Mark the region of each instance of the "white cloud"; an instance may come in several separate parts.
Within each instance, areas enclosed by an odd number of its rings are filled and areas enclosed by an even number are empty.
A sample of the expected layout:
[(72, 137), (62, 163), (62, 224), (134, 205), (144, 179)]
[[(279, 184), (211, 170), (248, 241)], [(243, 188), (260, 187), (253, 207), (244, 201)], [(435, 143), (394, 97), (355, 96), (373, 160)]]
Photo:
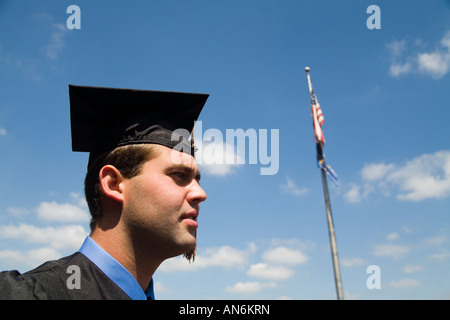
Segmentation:
[(190, 271), (196, 271), (201, 268), (216, 267), (236, 267), (243, 266), (247, 261), (248, 255), (254, 250), (250, 244), (248, 250), (239, 250), (228, 246), (224, 246), (217, 248), (210, 248), (200, 251), (196, 257), (194, 263), (189, 263), (184, 257), (177, 257), (169, 259), (163, 262), (158, 270), (165, 272)]
[[(282, 281), (291, 278), (296, 272), (288, 266), (303, 264), (309, 259), (298, 247), (311, 247), (310, 243), (306, 244), (295, 239), (285, 240), (273, 239), (269, 245), (273, 247), (263, 251), (261, 257), (264, 262), (248, 265), (250, 259), (257, 249), (255, 244), (249, 243), (246, 249), (240, 250), (227, 246), (215, 247), (204, 249), (199, 249), (194, 263), (189, 263), (184, 257), (177, 257), (164, 261), (161, 265), (158, 270), (162, 272), (193, 272), (208, 268), (231, 268), (244, 270), (247, 266), (246, 274), (247, 276), (268, 281)], [(242, 282), (232, 286), (228, 287), (226, 291), (233, 292), (255, 292), (260, 290), (267, 285), (259, 282)]]
[(392, 281), (388, 283), (388, 287), (397, 288), (410, 287), (417, 286), (420, 284), (418, 280), (412, 279), (406, 278), (408, 279), (403, 279), (396, 281)]
[(7, 212), (13, 216), (17, 218), (26, 216), (27, 215), (32, 211), (26, 208), (18, 207), (10, 207), (6, 209)]
[(360, 258), (355, 258), (356, 257), (352, 258), (341, 258), (340, 261), (342, 265), (342, 266), (346, 267), (350, 267), (359, 266), (366, 264), (366, 261)]
[(430, 53), (423, 53), (418, 55), (418, 60), (419, 70), (425, 73), (430, 75), (434, 78), (440, 78), (444, 76), (450, 69), (450, 30), (444, 36), (441, 41), (441, 45), (445, 48), (444, 51), (440, 50), (435, 51)]
[(246, 262), (249, 251), (238, 250), (228, 246), (223, 246), (218, 248), (212, 248), (206, 249), (204, 254), (198, 256), (198, 261), (199, 267), (219, 266), (222, 267), (229, 267), (242, 265)]
[(397, 259), (405, 255), (411, 251), (411, 247), (406, 245), (381, 244), (380, 245), (376, 245), (374, 249), (373, 254), (377, 256), (389, 256)]
[(436, 236), (424, 239), (423, 243), (426, 245), (435, 246), (439, 246), (445, 243), (446, 239), (446, 237), (444, 236), (438, 235)]
[(410, 274), (413, 273), (420, 271), (424, 269), (422, 265), (407, 265), (402, 268), (402, 271)]
[(428, 258), (431, 260), (435, 260), (439, 262), (443, 262), (450, 258), (450, 252), (445, 252), (441, 253), (437, 253), (429, 255)]
[(367, 184), (360, 186), (354, 183), (350, 184), (350, 189), (344, 194), (344, 198), (347, 202), (352, 203), (358, 203), (369, 195), (373, 188), (369, 185)]
[(391, 63), (389, 70), (389, 74), (394, 77), (398, 77), (401, 75), (409, 73), (412, 69), (412, 65), (410, 61), (403, 62), (402, 55), (407, 49), (407, 44), (406, 40), (395, 40), (391, 42), (386, 44), (386, 48), (389, 50)]
[(154, 292), (157, 292), (158, 294), (163, 292), (167, 292), (170, 291), (164, 284), (159, 281), (156, 281), (154, 284)]
[(40, 228), (32, 225), (24, 224), (20, 224), (19, 226), (7, 225), (0, 225), (0, 238), (7, 239), (17, 239), (23, 242), (44, 244), (54, 249), (78, 249), (81, 245), (88, 233), (85, 228), (79, 225), (66, 225), (58, 227), (46, 227)]
[(225, 290), (226, 292), (244, 294), (259, 292), (265, 288), (275, 288), (276, 284), (272, 282), (268, 283), (252, 282), (239, 282), (232, 286), (228, 286)]
[(298, 239), (292, 238), (294, 239), (283, 239), (273, 238), (269, 243), (273, 246), (282, 246), (295, 247), (300, 249), (303, 250), (315, 248), (315, 246), (314, 242), (307, 240), (309, 241), (301, 241)]
[[(0, 250), (0, 261), (2, 261), (2, 267), (9, 269), (17, 269), (17, 266), (21, 266), (24, 268), (33, 268), (47, 261), (52, 260), (58, 259), (61, 257), (61, 253), (53, 248), (44, 247), (44, 248), (35, 249), (27, 251)], [(25, 270), (21, 270), (22, 272)]]
[(424, 73), (428, 74), (434, 78), (440, 78), (444, 76), (448, 72), (450, 65), (450, 53), (434, 52), (431, 53), (423, 53), (418, 55), (418, 62), (419, 70)]
[(404, 226), (401, 228), (403, 233), (407, 234), (411, 234), (413, 231), (413, 229), (409, 227)]
[[(18, 58), (14, 56), (10, 53), (2, 53), (0, 50), (0, 63), (1, 63), (7, 66), (16, 69), (20, 73), (26, 78), (31, 80), (35, 82), (40, 82), (42, 79), (41, 75), (37, 72), (38, 64), (37, 59), (33, 57), (25, 58)], [(2, 128), (3, 135), (7, 134), (6, 129)]]
[[(40, 50), (43, 55), (49, 59), (56, 60), (65, 46), (65, 38), (68, 33), (68, 30), (64, 23), (53, 23), (54, 20), (52, 16), (46, 13), (33, 14), (34, 19), (47, 28), (49, 27), (48, 41), (42, 44)], [(15, 69), (26, 78), (36, 82), (42, 81), (41, 68), (42, 64), (39, 56), (33, 56), (29, 54), (25, 56), (17, 56), (11, 52), (5, 52), (0, 46), (0, 63), (4, 64)], [(0, 137), (2, 132), (0, 127)]]
[(419, 156), (400, 165), (393, 163), (389, 164), (379, 163), (366, 164), (361, 171), (362, 184), (350, 184), (350, 189), (345, 193), (344, 198), (351, 203), (356, 203), (367, 197), (370, 194), (377, 191), (386, 196), (395, 193), (397, 199), (405, 201), (419, 201), (427, 199), (442, 199), (450, 196), (450, 151), (445, 150), (436, 152), (432, 154), (424, 154)]
[(13, 267), (17, 264), (22, 264), (26, 262), (27, 258), (25, 254), (19, 251), (11, 250), (0, 250), (0, 261), (9, 263)]
[[(17, 270), (17, 265), (22, 268), (27, 267), (35, 267), (46, 261), (60, 258), (63, 252), (79, 249), (85, 238), (89, 233), (83, 225), (75, 224), (71, 224), (57, 225), (41, 227), (25, 223), (21, 223), (17, 225), (0, 225), (0, 239), (8, 239), (13, 240), (16, 245), (14, 248), (18, 248), (24, 244), (31, 244), (34, 248), (28, 251), (21, 250), (13, 250), (9, 249), (0, 251), (0, 261), (3, 267), (8, 266)], [(15, 218), (24, 219), (28, 220), (29, 216), (35, 212), (40, 219), (55, 222), (85, 222), (89, 220), (89, 215), (86, 210), (71, 204), (59, 204), (55, 202), (42, 202), (39, 206), (32, 210), (20, 207), (11, 207), (7, 208), (7, 212)], [(84, 208), (85, 205), (77, 194), (70, 194), (71, 198)], [(43, 246), (39, 248), (35, 248), (36, 246)]]
[(86, 198), (79, 193), (71, 192), (69, 195), (72, 200), (75, 204), (81, 208), (89, 209), (88, 208), (88, 204), (87, 206)]
[(365, 165), (361, 171), (361, 175), (363, 179), (364, 180), (368, 181), (372, 181), (379, 180), (386, 177), (389, 172), (390, 172), (394, 169), (394, 165), (393, 164), (389, 164), (387, 165), (383, 163), (379, 163), (377, 164), (369, 164)]
[(387, 49), (390, 51), (392, 57), (400, 57), (407, 47), (407, 43), (406, 40), (395, 40), (391, 42), (386, 44)]
[(53, 60), (57, 59), (60, 52), (61, 52), (65, 45), (64, 37), (68, 30), (67, 29), (65, 25), (61, 24), (53, 24), (52, 27), (52, 32), (50, 36), (50, 40), (46, 47), (45, 48), (45, 53), (47, 57)]
[(85, 210), (77, 206), (70, 204), (65, 203), (59, 204), (53, 201), (54, 202), (43, 202), (38, 206), (36, 210), (40, 218), (45, 220), (63, 222), (84, 222), (89, 221), (89, 213)]
[(308, 257), (303, 253), (299, 250), (292, 249), (285, 247), (278, 247), (276, 248), (265, 251), (262, 257), (264, 261), (276, 264), (291, 265), (302, 264), (308, 261)]
[(361, 187), (355, 184), (351, 184), (350, 188), (344, 195), (345, 200), (350, 203), (358, 203), (360, 202), (362, 198), (361, 193), (360, 191)]
[(5, 129), (1, 127), (0, 128), (0, 136), (5, 136), (7, 133), (6, 129)]
[(209, 143), (203, 142), (198, 144), (198, 149), (196, 153), (196, 160), (202, 172), (210, 175), (222, 177), (235, 173), (237, 168), (240, 166), (240, 163), (244, 163), (241, 157), (233, 146), (222, 142), (213, 142)]
[(397, 240), (399, 238), (399, 234), (395, 232), (388, 234), (386, 238), (388, 239), (386, 240)]
[(412, 68), (411, 63), (407, 62), (403, 64), (397, 64), (395, 63), (391, 64), (389, 71), (389, 75), (390, 74), (395, 77), (397, 77), (403, 74), (406, 74), (410, 72)]
[(301, 196), (304, 195), (309, 191), (305, 188), (301, 188), (296, 185), (296, 184), (290, 177), (286, 176), (286, 181), (279, 186), (287, 193), (290, 194), (297, 196)]
[[(444, 35), (440, 42), (440, 47), (430, 52), (420, 52), (412, 53), (404, 58), (402, 58), (403, 52), (407, 51), (411, 52), (411, 50), (407, 50), (407, 44), (406, 40), (395, 40), (385, 45), (390, 53), (391, 63), (389, 70), (389, 74), (394, 77), (409, 73), (414, 71), (420, 73), (431, 76), (432, 78), (437, 79), (441, 78), (447, 74), (450, 70), (450, 31), (447, 31)], [(422, 46), (422, 41), (419, 39), (415, 41), (416, 46)]]
[(264, 263), (260, 263), (251, 265), (249, 270), (247, 271), (247, 275), (254, 277), (263, 279), (268, 280), (273, 280), (277, 281), (281, 280), (285, 280), (293, 276), (295, 273), (293, 270), (283, 266), (272, 265)]
[(405, 192), (397, 194), (397, 198), (401, 200), (418, 201), (426, 199), (441, 199), (450, 196), (450, 151), (440, 151), (433, 154), (424, 154), (408, 162), (404, 165), (399, 167), (388, 177), (388, 181), (392, 182), (398, 185), (399, 189)]

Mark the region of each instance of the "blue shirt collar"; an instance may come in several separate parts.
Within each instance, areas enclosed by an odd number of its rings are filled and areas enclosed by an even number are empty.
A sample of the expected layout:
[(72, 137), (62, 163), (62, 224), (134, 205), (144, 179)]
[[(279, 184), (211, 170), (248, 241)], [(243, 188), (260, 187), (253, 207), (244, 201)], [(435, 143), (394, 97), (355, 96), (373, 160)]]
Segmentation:
[(85, 255), (89, 259), (118, 286), (133, 300), (147, 300), (148, 297), (154, 300), (153, 281), (152, 278), (146, 292), (144, 292), (130, 272), (96, 243), (93, 239), (88, 236), (79, 250), (79, 252)]

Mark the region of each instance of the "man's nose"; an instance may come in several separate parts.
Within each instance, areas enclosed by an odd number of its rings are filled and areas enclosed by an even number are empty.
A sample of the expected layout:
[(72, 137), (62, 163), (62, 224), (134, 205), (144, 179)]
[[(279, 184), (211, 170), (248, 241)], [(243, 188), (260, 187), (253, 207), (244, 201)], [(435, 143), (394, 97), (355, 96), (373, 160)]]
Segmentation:
[(192, 202), (194, 201), (199, 203), (204, 201), (208, 198), (207, 197), (206, 193), (200, 185), (196, 180), (193, 180), (192, 184), (190, 185), (190, 189), (188, 195), (188, 199), (186, 199), (190, 202)]

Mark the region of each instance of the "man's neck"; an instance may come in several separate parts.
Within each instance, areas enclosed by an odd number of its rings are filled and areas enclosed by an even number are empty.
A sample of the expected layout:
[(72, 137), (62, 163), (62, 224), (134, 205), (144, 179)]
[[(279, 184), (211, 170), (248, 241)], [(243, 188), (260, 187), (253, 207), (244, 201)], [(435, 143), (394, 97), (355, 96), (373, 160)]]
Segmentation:
[(144, 292), (146, 291), (150, 283), (152, 276), (163, 260), (159, 261), (154, 259), (155, 257), (148, 253), (146, 254), (142, 253), (132, 242), (117, 234), (116, 230), (112, 229), (104, 230), (100, 228), (95, 228), (90, 237), (101, 247), (124, 267), (125, 267), (136, 280)]

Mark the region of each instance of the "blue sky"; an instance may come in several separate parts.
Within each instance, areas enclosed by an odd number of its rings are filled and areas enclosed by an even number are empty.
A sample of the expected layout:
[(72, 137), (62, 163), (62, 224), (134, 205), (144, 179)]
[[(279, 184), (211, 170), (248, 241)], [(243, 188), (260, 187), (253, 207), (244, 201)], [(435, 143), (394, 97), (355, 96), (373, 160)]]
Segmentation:
[[(89, 215), (83, 197), (83, 183), (88, 155), (71, 151), (68, 84), (209, 93), (210, 97), (200, 117), (203, 133), (212, 128), (225, 134), (227, 129), (257, 132), (279, 130), (279, 139), (268, 140), (274, 149), (277, 141), (279, 165), (275, 175), (260, 175), (261, 161), (251, 165), (248, 157), (228, 148), (231, 158), (241, 157), (245, 164), (202, 165), (202, 184), (208, 195), (199, 216), (198, 257), (192, 265), (178, 258), (165, 261), (154, 276), (157, 299), (336, 299), (320, 173), (316, 165), (309, 95), (304, 67), (310, 66), (313, 85), (325, 116), (326, 159), (339, 176), (339, 187), (329, 183), (345, 299), (450, 299), (448, 275), (450, 260), (450, 130), (448, 125), (450, 98), (450, 1), (248, 1), (94, 1), (0, 1), (0, 270), (17, 269), (24, 272), (45, 261), (76, 252), (88, 232)], [(381, 29), (368, 30), (366, 8), (374, 3), (381, 9)], [(67, 29), (67, 6), (74, 4), (81, 8), (81, 29)], [(379, 265), (381, 289), (367, 289), (368, 266)]]

